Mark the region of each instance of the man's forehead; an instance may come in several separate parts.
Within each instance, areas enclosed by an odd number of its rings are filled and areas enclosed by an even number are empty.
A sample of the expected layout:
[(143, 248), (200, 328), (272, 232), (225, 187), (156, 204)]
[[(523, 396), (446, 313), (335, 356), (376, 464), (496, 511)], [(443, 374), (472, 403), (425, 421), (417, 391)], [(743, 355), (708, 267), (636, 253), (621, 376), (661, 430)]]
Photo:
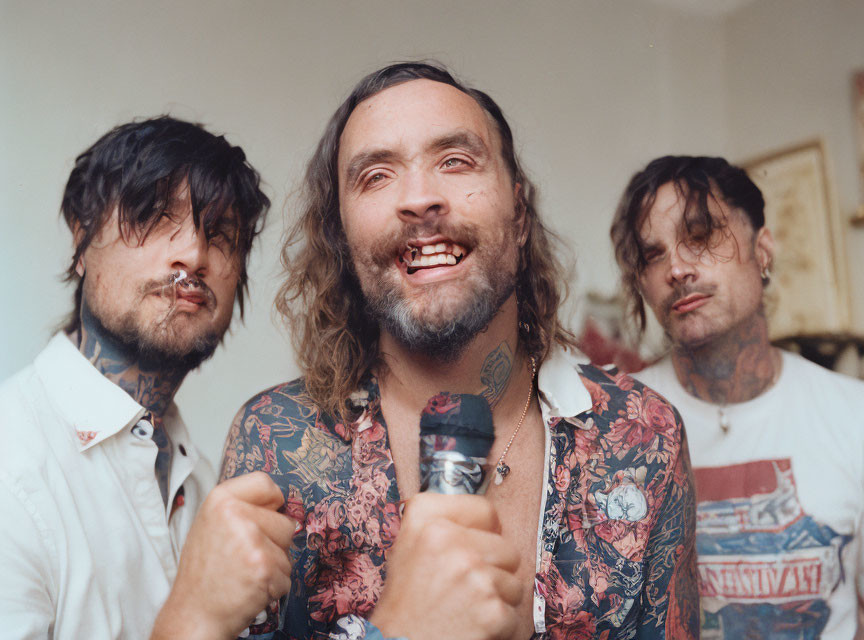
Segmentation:
[(677, 188), (670, 182), (658, 189), (653, 205), (644, 208), (637, 225), (639, 242), (645, 247), (692, 239), (691, 237), (701, 238), (708, 222), (705, 216), (705, 205), (710, 219), (710, 230), (724, 229), (728, 237), (739, 240), (753, 236), (756, 232), (749, 217), (744, 210), (729, 204), (715, 186), (710, 190), (703, 201), (698, 198), (690, 198), (690, 193), (685, 185)]
[(347, 121), (340, 140), (339, 165), (341, 170), (352, 155), (365, 150), (392, 147), (432, 140), (460, 130), (472, 133), (481, 139), (490, 152), (500, 150), (500, 142), (496, 127), (487, 113), (471, 96), (448, 84), (425, 79), (418, 79), (392, 86), (366, 99), (355, 108)]
[[(646, 196), (642, 211), (637, 222), (637, 227), (640, 235), (644, 237), (646, 233), (653, 229), (657, 230), (658, 226), (666, 229), (681, 228), (684, 224), (685, 213), (689, 220), (695, 215), (700, 217), (704, 212), (703, 204), (697, 197), (691, 197), (691, 193), (687, 186), (671, 182), (663, 184), (654, 194), (653, 198)], [(712, 219), (717, 222), (725, 223), (729, 214), (734, 210), (727, 204), (723, 198), (712, 189), (708, 192), (704, 202)]]

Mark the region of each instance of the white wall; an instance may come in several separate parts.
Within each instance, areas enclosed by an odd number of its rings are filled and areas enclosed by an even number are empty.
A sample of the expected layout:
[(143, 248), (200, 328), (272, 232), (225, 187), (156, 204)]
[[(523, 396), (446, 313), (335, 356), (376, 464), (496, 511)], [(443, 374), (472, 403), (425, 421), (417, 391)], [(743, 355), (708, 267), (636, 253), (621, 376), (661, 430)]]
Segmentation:
[(330, 114), (360, 76), (390, 61), (427, 56), (441, 59), (469, 82), (493, 94), (509, 117), (528, 169), (540, 185), (547, 219), (564, 237), (578, 259), (578, 289), (614, 290), (616, 275), (607, 237), (611, 212), (629, 175), (659, 154), (744, 152), (742, 144), (728, 145), (726, 69), (742, 64), (739, 53), (727, 64), (727, 40), (735, 24), (632, 0), (568, 0), (537, 2), (491, 0), (420, 2), (370, 0), (343, 2), (199, 0), (176, 2), (0, 1), (0, 337), (0, 378), (29, 363), (69, 307), (72, 291), (57, 281), (70, 254), (70, 239), (57, 214), (62, 189), (75, 156), (109, 128), (130, 118), (167, 112), (200, 121), (244, 147), (266, 181), (275, 205), (267, 229), (252, 257), (252, 298), (245, 324), (236, 323), (224, 349), (187, 380), (178, 398), (187, 420), (206, 454), (216, 462), (232, 414), (253, 392), (297, 375), (287, 340), (271, 321), (271, 303), (279, 280), (278, 249), (284, 219), (292, 213), (283, 206)]
[(853, 109), (852, 71), (864, 69), (864, 3), (860, 0), (760, 0), (736, 12), (726, 20), (725, 31), (728, 59), (727, 88), (728, 147), (731, 158), (744, 159), (815, 138), (825, 140), (829, 174), (836, 192), (842, 234), (845, 239), (854, 326), (858, 333), (864, 333), (864, 229), (854, 229), (847, 222), (864, 200), (864, 189), (858, 169), (859, 158)]

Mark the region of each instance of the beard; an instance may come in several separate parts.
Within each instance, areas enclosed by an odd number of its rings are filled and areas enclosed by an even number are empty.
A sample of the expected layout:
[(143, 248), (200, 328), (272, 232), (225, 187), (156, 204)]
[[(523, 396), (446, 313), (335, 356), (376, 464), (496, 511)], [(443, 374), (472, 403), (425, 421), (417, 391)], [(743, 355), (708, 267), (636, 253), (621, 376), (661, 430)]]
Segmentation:
[(417, 352), (444, 363), (456, 360), (470, 342), (488, 326), (498, 311), (515, 289), (515, 281), (494, 283), (485, 282), (475, 287), (464, 303), (450, 313), (448, 317), (439, 316), (435, 313), (416, 314), (412, 306), (396, 288), (380, 285), (372, 295), (366, 295), (366, 302), (373, 318), (398, 341), (409, 350)]
[(178, 371), (191, 371), (211, 357), (220, 343), (225, 332), (212, 330), (204, 331), (185, 339), (169, 326), (141, 327), (135, 312), (130, 311), (118, 318), (116, 328), (109, 328), (103, 324), (103, 329), (114, 343), (137, 361), (141, 369), (147, 371), (165, 370)]
[[(198, 331), (191, 335), (183, 335), (180, 316), (184, 312), (176, 312), (172, 306), (162, 319), (149, 323), (144, 322), (138, 312), (130, 310), (115, 317), (99, 308), (99, 304), (91, 304), (87, 299), (86, 290), (82, 303), (82, 321), (87, 331), (95, 335), (105, 348), (113, 350), (127, 362), (136, 362), (142, 371), (162, 371), (189, 372), (211, 357), (222, 340), (227, 326)], [(192, 329), (187, 328), (186, 334)]]
[[(503, 304), (514, 293), (516, 282), (516, 267), (503, 268), (499, 258), (504, 254), (503, 249), (516, 240), (508, 233), (483, 247), (478, 241), (478, 231), (470, 224), (457, 229), (436, 229), (461, 246), (471, 248), (475, 271), (466, 281), (459, 284), (445, 283), (427, 285), (419, 300), (410, 300), (401, 289), (401, 276), (394, 274), (394, 257), (412, 238), (405, 234), (399, 237), (384, 240), (365, 257), (353, 256), (353, 261), (362, 290), (367, 312), (374, 321), (406, 348), (440, 362), (447, 363), (456, 360), (475, 337), (487, 328)], [(459, 290), (450, 292), (457, 285)]]

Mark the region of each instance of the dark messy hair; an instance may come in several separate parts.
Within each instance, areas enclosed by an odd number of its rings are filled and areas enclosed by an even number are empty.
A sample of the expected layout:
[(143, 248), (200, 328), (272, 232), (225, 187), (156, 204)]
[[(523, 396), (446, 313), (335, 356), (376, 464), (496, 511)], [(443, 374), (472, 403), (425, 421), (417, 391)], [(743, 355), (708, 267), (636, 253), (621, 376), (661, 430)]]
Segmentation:
[(65, 277), (67, 281), (78, 281), (74, 297), (74, 309), (63, 327), (68, 333), (79, 329), (83, 282), (76, 272), (76, 265), (88, 247), (111, 219), (116, 207), (118, 228), (124, 240), (143, 242), (166, 211), (184, 183), (188, 185), (195, 228), (203, 228), (208, 238), (227, 233), (229, 245), (239, 261), (240, 275), (236, 296), (242, 318), (244, 306), (244, 296), (248, 286), (247, 259), (254, 238), (261, 230), (270, 202), (261, 190), (259, 174), (247, 161), (242, 149), (206, 131), (202, 126), (165, 116), (121, 125), (111, 130), (77, 158), (65, 188), (61, 208), (62, 215), (73, 233), (75, 250)]
[(669, 156), (655, 159), (632, 177), (621, 198), (610, 231), (616, 258), (622, 274), (622, 282), (630, 313), (640, 332), (644, 331), (646, 323), (645, 306), (638, 287), (638, 279), (647, 265), (640, 236), (640, 229), (647, 214), (653, 206), (658, 190), (667, 183), (672, 183), (685, 202), (683, 217), (687, 241), (705, 247), (715, 231), (725, 227), (726, 221), (712, 216), (708, 207), (709, 200), (722, 199), (727, 205), (744, 213), (755, 232), (764, 226), (764, 200), (761, 192), (744, 170), (719, 157)]
[[(407, 62), (390, 65), (372, 73), (361, 80), (331, 118), (307, 168), (304, 181), (302, 210), (283, 247), (282, 258), (286, 271), (286, 279), (277, 296), (276, 307), (288, 324), (309, 397), (317, 406), (330, 415), (346, 416), (345, 403), (350, 393), (356, 390), (362, 378), (378, 361), (379, 326), (368, 314), (351, 259), (340, 216), (337, 163), (341, 135), (350, 116), (358, 104), (386, 89), (405, 82), (424, 79), (449, 85), (472, 97), (493, 121), (501, 139), (502, 154), (513, 183), (521, 185), (517, 210), (526, 218), (527, 240), (519, 255), (516, 292), (519, 303), (520, 337), (525, 351), (541, 360), (555, 343), (574, 344), (573, 336), (559, 323), (557, 312), (566, 290), (560, 265), (552, 251), (553, 236), (540, 220), (536, 207), (536, 189), (522, 169), (515, 152), (512, 132), (500, 108), (488, 94), (461, 84), (442, 66), (436, 63)], [(292, 246), (300, 242), (298, 253), (292, 257)]]

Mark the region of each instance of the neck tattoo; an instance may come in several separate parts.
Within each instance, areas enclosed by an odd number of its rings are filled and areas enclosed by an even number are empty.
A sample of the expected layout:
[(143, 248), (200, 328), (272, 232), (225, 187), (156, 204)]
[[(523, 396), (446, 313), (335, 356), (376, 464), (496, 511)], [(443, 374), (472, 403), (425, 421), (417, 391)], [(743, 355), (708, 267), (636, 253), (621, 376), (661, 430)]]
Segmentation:
[(167, 409), (187, 372), (179, 371), (142, 370), (134, 357), (121, 344), (116, 341), (89, 309), (86, 303), (82, 303), (81, 314), (81, 323), (77, 333), (71, 336), (78, 349), (99, 372), (126, 392), (140, 405), (157, 416), (161, 416)]
[(513, 365), (513, 353), (506, 341), (502, 343), (486, 357), (482, 368), (480, 380), (485, 385), (482, 394), (493, 409), (508, 387)]
[[(718, 415), (718, 425), (722, 436), (727, 435), (732, 425), (731, 421), (727, 412), (729, 407), (729, 402), (724, 402), (719, 405), (717, 409)], [(782, 357), (776, 358), (772, 355), (773, 374), (770, 380), (760, 393), (764, 393), (773, 387), (778, 381), (782, 368)]]
[(496, 464), (496, 473), (494, 481), (494, 485), (501, 485), (510, 472), (510, 468), (505, 462), (505, 458), (526, 417), (533, 395), (535, 375), (536, 375), (536, 361), (533, 355), (530, 359), (531, 371), (531, 377), (529, 383), (528, 396), (524, 408), (515, 428), (503, 450)]

